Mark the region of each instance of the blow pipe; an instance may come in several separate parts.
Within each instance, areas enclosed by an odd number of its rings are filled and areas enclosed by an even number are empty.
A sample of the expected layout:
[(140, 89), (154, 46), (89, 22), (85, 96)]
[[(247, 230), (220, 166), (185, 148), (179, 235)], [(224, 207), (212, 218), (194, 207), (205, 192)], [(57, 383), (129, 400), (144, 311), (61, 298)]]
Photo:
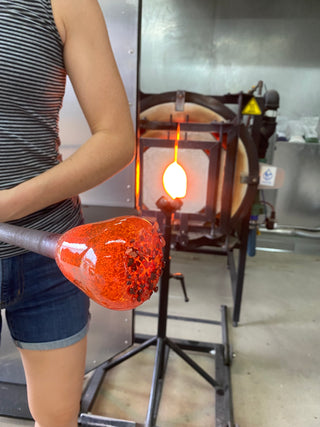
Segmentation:
[(138, 306), (150, 298), (152, 294), (158, 290), (157, 285), (164, 265), (162, 249), (165, 243), (163, 237), (158, 233), (158, 223), (152, 224), (144, 218), (133, 216), (123, 216), (95, 223), (81, 225), (61, 234), (53, 233), (26, 228), (5, 223), (0, 223), (0, 240), (5, 242), (54, 259), (64, 276), (97, 303), (110, 309), (117, 310), (130, 310)]

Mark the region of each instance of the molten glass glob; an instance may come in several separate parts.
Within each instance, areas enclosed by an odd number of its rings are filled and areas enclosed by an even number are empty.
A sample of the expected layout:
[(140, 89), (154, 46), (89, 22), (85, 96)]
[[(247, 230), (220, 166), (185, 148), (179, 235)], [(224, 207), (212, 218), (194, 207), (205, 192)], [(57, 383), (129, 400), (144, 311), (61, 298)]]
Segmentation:
[(157, 285), (163, 266), (163, 256), (162, 249), (165, 240), (157, 233), (158, 223), (152, 224), (145, 219), (133, 216), (124, 216), (96, 223), (78, 226), (63, 234), (58, 241), (56, 248), (55, 259), (57, 264), (64, 275), (91, 298), (99, 304), (114, 310), (129, 310), (138, 306), (150, 298), (153, 292), (158, 290)]
[(180, 165), (175, 161), (169, 165), (166, 169), (163, 175), (163, 186), (165, 190), (172, 199), (180, 198), (184, 198), (186, 196), (187, 188), (187, 177), (186, 173), (181, 165)]

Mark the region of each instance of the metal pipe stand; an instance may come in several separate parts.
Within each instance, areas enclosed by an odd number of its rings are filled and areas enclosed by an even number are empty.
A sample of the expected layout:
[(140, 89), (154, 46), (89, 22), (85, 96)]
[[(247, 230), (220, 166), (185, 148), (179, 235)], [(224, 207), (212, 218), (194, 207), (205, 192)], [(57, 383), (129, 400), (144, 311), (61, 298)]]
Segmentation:
[[(136, 335), (135, 341), (138, 345), (131, 350), (107, 362), (99, 367), (92, 376), (83, 395), (81, 412), (79, 420), (81, 426), (89, 427), (100, 426), (128, 427), (141, 425), (131, 421), (117, 420), (90, 415), (90, 411), (98, 390), (107, 371), (127, 360), (152, 345), (155, 345), (155, 361), (148, 408), (144, 427), (155, 427), (159, 408), (170, 349), (178, 355), (213, 387), (215, 394), (215, 427), (234, 427), (230, 373), (231, 355), (228, 332), (227, 306), (221, 306), (221, 321), (204, 321), (204, 323), (211, 323), (222, 327), (222, 344), (173, 339), (166, 337), (167, 319), (171, 317), (177, 320), (203, 322), (198, 319), (171, 316), (167, 314), (168, 304), (169, 281), (172, 276), (170, 272), (171, 216), (172, 212), (165, 212), (165, 225), (164, 236), (166, 243), (164, 250), (165, 267), (161, 278), (158, 316), (158, 328), (156, 336)], [(206, 353), (213, 355), (215, 362), (215, 378), (210, 375), (195, 362), (186, 352), (187, 350)], [(136, 314), (145, 314), (138, 311)]]

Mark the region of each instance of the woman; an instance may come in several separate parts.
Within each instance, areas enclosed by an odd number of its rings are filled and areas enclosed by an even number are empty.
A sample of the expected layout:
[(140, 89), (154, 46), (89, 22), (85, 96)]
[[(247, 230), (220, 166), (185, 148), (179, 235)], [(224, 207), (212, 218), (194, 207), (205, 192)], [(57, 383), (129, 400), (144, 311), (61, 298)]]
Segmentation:
[[(103, 16), (96, 0), (1, 0), (0, 7), (0, 56), (0, 222), (10, 222), (27, 227), (61, 233), (82, 222), (81, 209), (77, 195), (101, 183), (126, 166), (134, 156), (135, 138), (127, 99), (111, 49)], [(89, 306), (87, 297), (73, 285), (66, 281), (51, 259), (2, 243), (0, 247), (0, 269), (1, 307), (5, 309), (9, 329), (21, 355), (26, 375), (29, 407), (37, 427), (76, 427), (84, 373)], [(71, 156), (62, 162), (59, 153), (58, 118), (64, 92), (66, 73), (68, 75), (93, 135)]]

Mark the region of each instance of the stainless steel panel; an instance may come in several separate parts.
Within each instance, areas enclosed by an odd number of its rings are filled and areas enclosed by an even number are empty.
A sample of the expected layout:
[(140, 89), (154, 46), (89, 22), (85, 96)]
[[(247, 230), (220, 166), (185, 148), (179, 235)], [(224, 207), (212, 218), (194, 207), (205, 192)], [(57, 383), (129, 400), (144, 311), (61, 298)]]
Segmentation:
[(144, 92), (153, 93), (182, 89), (207, 94), (222, 94), (230, 92), (246, 91), (260, 80), (264, 81), (268, 89), (277, 89), (280, 94), (280, 113), (290, 117), (319, 114), (320, 106), (320, 57), (317, 53), (320, 36), (320, 2), (316, 0), (305, 1), (301, 0), (280, 0), (276, 2), (269, 2), (257, 0), (200, 0), (196, 2), (191, 0), (143, 0), (142, 13), (141, 61), (140, 87)]
[(285, 170), (285, 178), (283, 187), (279, 189), (277, 193), (276, 204), (277, 219), (279, 226), (283, 225), (288, 226), (312, 228), (316, 228), (320, 227), (320, 188), (319, 184), (320, 180), (320, 143), (299, 143), (277, 142), (275, 147), (274, 160), (275, 165), (281, 167)]
[[(130, 105), (133, 122), (135, 123), (136, 119), (137, 66), (138, 50), (138, 30), (139, 0), (100, 0), (100, 5), (102, 9), (107, 23), (110, 39), (114, 53), (124, 84)], [(81, 195), (82, 203), (89, 205), (134, 207), (135, 201), (134, 191), (135, 179), (135, 166), (133, 162), (126, 168), (104, 183)], [(68, 80), (63, 107), (61, 113), (60, 131), (61, 135), (61, 151), (64, 158), (68, 156), (90, 137), (88, 125), (78, 104), (71, 85)]]

